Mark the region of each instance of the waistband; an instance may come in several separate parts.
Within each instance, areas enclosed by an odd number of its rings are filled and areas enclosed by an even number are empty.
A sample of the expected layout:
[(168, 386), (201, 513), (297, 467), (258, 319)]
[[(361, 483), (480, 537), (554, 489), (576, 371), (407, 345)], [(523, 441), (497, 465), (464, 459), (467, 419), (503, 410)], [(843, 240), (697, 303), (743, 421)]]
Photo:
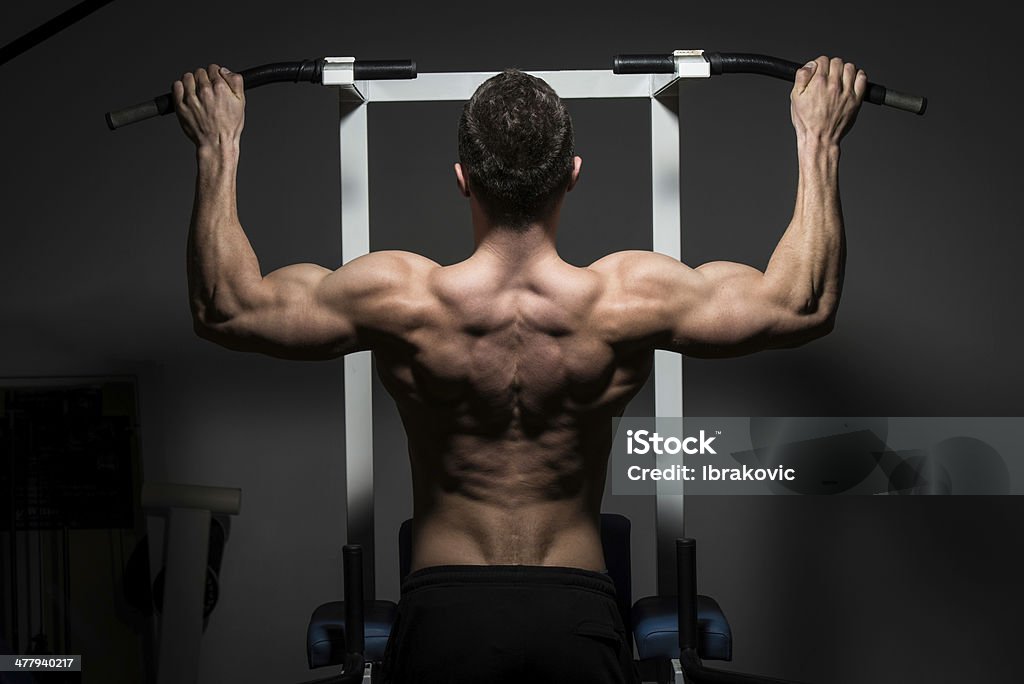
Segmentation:
[(614, 583), (607, 574), (580, 568), (553, 566), (515, 565), (440, 565), (420, 569), (409, 574), (400, 585), (402, 595), (421, 588), (448, 585), (520, 584), (534, 586), (556, 586), (581, 588), (604, 593), (613, 598), (616, 596)]

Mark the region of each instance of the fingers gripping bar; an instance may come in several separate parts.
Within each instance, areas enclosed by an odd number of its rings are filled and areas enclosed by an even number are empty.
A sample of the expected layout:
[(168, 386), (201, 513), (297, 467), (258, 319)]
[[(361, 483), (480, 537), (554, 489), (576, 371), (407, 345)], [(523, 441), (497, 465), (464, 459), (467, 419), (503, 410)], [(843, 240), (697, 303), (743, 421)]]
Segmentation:
[[(709, 63), (711, 75), (734, 73), (760, 74), (793, 82), (797, 71), (803, 64), (759, 54), (704, 52), (703, 57)], [(641, 73), (676, 73), (676, 60), (674, 54), (664, 55), (621, 55), (614, 57), (613, 71), (618, 74)], [(865, 100), (873, 104), (887, 106), (921, 115), (926, 112), (927, 98), (890, 89), (884, 86), (868, 82)]]
[[(337, 66), (346, 68), (350, 76), (349, 82), (356, 80), (409, 79), (416, 78), (416, 64), (411, 60), (365, 60), (320, 58), (306, 61), (274, 63), (255, 67), (240, 72), (246, 90), (272, 83), (287, 82), (306, 82), (324, 85), (324, 73)], [(106, 113), (107, 126), (112, 130), (147, 119), (171, 113), (174, 109), (172, 94), (166, 93), (139, 104)], [(337, 84), (342, 81), (335, 79), (328, 84)]]

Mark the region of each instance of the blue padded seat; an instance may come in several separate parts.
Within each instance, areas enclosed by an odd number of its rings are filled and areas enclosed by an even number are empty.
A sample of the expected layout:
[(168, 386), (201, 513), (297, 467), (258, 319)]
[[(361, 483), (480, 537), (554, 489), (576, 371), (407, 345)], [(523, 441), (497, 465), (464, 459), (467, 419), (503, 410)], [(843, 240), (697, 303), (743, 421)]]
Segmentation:
[[(679, 658), (677, 600), (676, 596), (657, 596), (640, 599), (633, 605), (633, 632), (640, 660), (652, 658)], [(721, 609), (715, 600), (707, 596), (697, 595), (698, 626), (698, 653), (702, 659), (731, 661), (732, 653), (731, 629)]]
[[(310, 668), (315, 668), (343, 663), (346, 647), (344, 630), (345, 618), (344, 601), (336, 601), (320, 605), (313, 613), (307, 629), (307, 656)], [(393, 601), (377, 600), (364, 604), (366, 659), (372, 661), (382, 660), (391, 629), (397, 614), (397, 606)]]

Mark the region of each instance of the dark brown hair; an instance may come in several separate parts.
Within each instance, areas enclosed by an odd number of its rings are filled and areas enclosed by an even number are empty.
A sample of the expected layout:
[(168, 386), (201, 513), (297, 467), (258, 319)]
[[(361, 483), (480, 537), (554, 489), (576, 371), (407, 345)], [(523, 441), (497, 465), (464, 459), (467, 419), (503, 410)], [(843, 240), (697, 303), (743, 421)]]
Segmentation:
[(508, 69), (482, 83), (464, 107), (458, 129), (459, 157), (472, 192), (477, 194), (490, 219), (498, 224), (512, 228), (521, 228), (548, 214), (568, 184), (573, 166), (574, 145), (572, 121), (564, 103), (545, 81), (514, 69)]

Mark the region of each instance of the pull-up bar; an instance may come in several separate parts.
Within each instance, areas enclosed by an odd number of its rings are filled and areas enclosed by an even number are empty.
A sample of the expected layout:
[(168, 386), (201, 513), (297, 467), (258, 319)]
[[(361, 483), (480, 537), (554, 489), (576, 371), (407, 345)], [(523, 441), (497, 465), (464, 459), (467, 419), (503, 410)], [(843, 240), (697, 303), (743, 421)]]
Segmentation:
[[(801, 64), (766, 55), (742, 53), (718, 53), (699, 50), (677, 50), (670, 54), (640, 55), (621, 55), (613, 58), (613, 74), (671, 74), (679, 78), (706, 77), (731, 73), (741, 73), (766, 75), (792, 82)], [(254, 67), (241, 72), (246, 90), (271, 83), (288, 82), (304, 82), (326, 85), (351, 85), (357, 81), (362, 81), (418, 78), (415, 62), (411, 60), (357, 60), (353, 57), (327, 58), (270, 64)], [(107, 125), (111, 130), (174, 111), (170, 93), (165, 93), (147, 101), (106, 114)], [(927, 107), (927, 98), (898, 91), (870, 82), (865, 98), (868, 103), (888, 106), (922, 115)]]

